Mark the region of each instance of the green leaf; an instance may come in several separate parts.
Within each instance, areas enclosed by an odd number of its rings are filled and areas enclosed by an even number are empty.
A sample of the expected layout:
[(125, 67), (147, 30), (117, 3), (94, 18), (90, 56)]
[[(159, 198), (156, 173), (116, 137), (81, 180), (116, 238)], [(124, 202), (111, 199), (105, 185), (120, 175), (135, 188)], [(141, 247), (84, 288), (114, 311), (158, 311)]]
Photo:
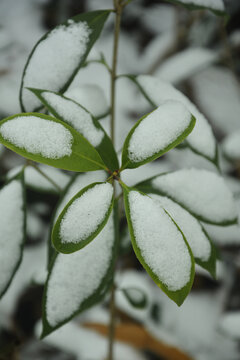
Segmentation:
[(183, 6), (189, 10), (209, 10), (218, 16), (228, 16), (228, 15), (225, 11), (224, 6), (224, 2), (223, 4), (223, 8), (220, 9), (218, 6), (214, 6), (214, 3), (212, 3), (212, 6), (206, 4), (206, 1), (202, 0), (202, 4), (200, 4), (198, 0), (197, 4), (194, 0), (192, 0), (192, 2), (182, 0), (165, 0), (168, 1), (168, 2)]
[(43, 326), (42, 339), (46, 336), (69, 321), (75, 316), (91, 307), (103, 299), (112, 284), (113, 279), (112, 277), (115, 260), (118, 241), (118, 225), (117, 212), (114, 212), (110, 217), (107, 224), (102, 231), (93, 242), (80, 251), (70, 255), (61, 254), (57, 254), (53, 260), (50, 269), (44, 292), (43, 303)]
[(107, 183), (101, 183), (97, 182), (86, 186), (73, 197), (64, 208), (57, 220), (52, 233), (52, 242), (57, 251), (67, 254), (72, 253), (81, 249), (91, 242), (102, 230), (106, 224), (111, 213), (113, 205), (113, 188), (111, 184)]
[(0, 245), (1, 249), (0, 256), (0, 270), (1, 274), (0, 285), (0, 298), (5, 294), (13, 279), (15, 274), (19, 267), (22, 259), (23, 248), (26, 236), (26, 209), (25, 198), (24, 175), (23, 171), (22, 171), (4, 185), (0, 192)]
[(183, 233), (192, 251), (195, 260), (197, 264), (198, 264), (208, 271), (215, 279), (216, 273), (216, 252), (214, 247), (208, 235), (202, 226), (195, 217), (194, 217), (186, 210), (178, 204), (167, 197), (162, 196), (154, 194), (149, 194), (153, 199), (157, 200), (160, 204), (170, 215), (178, 225)]
[(122, 75), (122, 77), (126, 77), (132, 81), (138, 88), (142, 94), (153, 108), (155, 108), (165, 102), (165, 101), (172, 100), (180, 101), (191, 113), (196, 119), (196, 124), (192, 132), (185, 141), (186, 145), (195, 153), (203, 157), (214, 164), (217, 168), (219, 167), (218, 160), (218, 155), (217, 144), (210, 125), (205, 117), (185, 95), (175, 88), (171, 84), (153, 76), (147, 75), (141, 75), (137, 76), (131, 75)]
[(120, 289), (123, 293), (128, 302), (135, 308), (142, 309), (144, 309), (147, 305), (148, 300), (146, 295), (141, 289), (134, 287), (127, 287), (129, 288), (124, 288)]
[(42, 88), (59, 92), (65, 92), (73, 80), (78, 71), (84, 63), (89, 52), (99, 36), (111, 10), (101, 10), (81, 14), (74, 17), (59, 25), (55, 28), (47, 33), (37, 42), (30, 55), (25, 66), (22, 79), (20, 91), (20, 102), (22, 111), (36, 111), (41, 105), (39, 101), (26, 89), (27, 87)]
[(183, 302), (188, 294), (192, 286), (194, 274), (194, 259), (190, 248), (183, 234), (178, 226), (167, 212), (155, 201), (145, 194), (141, 193), (136, 190), (128, 188), (124, 186), (124, 195), (125, 209), (132, 242), (133, 248), (138, 259), (145, 269), (155, 282), (167, 295), (171, 299), (180, 306)]
[(41, 102), (50, 112), (54, 116), (71, 126), (85, 138), (89, 141), (92, 146), (94, 146), (109, 169), (113, 171), (119, 169), (118, 159), (114, 148), (112, 142), (100, 124), (86, 109), (76, 102), (60, 94), (49, 91), (36, 89), (29, 89), (38, 97)]
[(124, 143), (122, 155), (122, 165), (121, 169), (138, 167), (146, 163), (156, 159), (171, 149), (175, 147), (187, 137), (193, 129), (195, 124), (195, 119), (181, 103), (177, 101), (168, 101), (149, 114), (146, 115), (140, 119), (130, 131)]
[(12, 116), (5, 119), (0, 122), (0, 142), (7, 147), (22, 156), (37, 162), (43, 163), (55, 167), (67, 170), (80, 172), (97, 170), (102, 169), (107, 169), (98, 153), (92, 145), (80, 134), (70, 126), (63, 122), (48, 115), (33, 113), (26, 113)]
[(153, 193), (166, 196), (180, 205), (199, 220), (209, 224), (225, 226), (237, 223), (238, 219), (237, 211), (233, 196), (232, 194), (226, 185), (223, 178), (217, 174), (210, 171), (191, 168), (192, 169), (184, 169), (173, 172), (163, 173), (146, 180), (136, 185), (136, 188), (141, 191), (148, 193)]

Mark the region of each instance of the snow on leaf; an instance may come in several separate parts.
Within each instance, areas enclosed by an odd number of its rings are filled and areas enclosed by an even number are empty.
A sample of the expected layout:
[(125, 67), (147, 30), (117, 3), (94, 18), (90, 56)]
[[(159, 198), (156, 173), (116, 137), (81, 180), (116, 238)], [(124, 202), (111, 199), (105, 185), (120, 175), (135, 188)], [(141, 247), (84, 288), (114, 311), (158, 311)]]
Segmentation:
[(161, 206), (158, 201), (152, 199), (148, 196), (137, 191), (124, 188), (125, 208), (133, 246), (136, 255), (143, 266), (159, 287), (173, 300), (180, 306), (184, 300), (192, 287), (194, 268), (194, 261), (189, 247), (182, 233), (176, 224), (166, 211)]
[(25, 217), (24, 200), (23, 179), (23, 175), (19, 174), (0, 190), (0, 249), (1, 247), (0, 256), (0, 297), (2, 297), (11, 283), (12, 279), (20, 264), (22, 256), (22, 249), (25, 238)]
[(102, 89), (102, 88), (97, 85), (93, 84), (85, 84), (80, 86), (71, 88), (67, 90), (63, 95), (75, 101), (79, 104), (86, 108), (94, 117), (99, 119), (103, 117), (108, 113), (109, 109), (105, 95)]
[(122, 288), (121, 290), (125, 296), (125, 297), (130, 304), (134, 307), (140, 309), (141, 309), (145, 308), (147, 304), (147, 297), (143, 290), (136, 287), (130, 287), (126, 288)]
[(41, 38), (32, 51), (26, 64), (23, 75), (20, 93), (20, 98), (21, 106), (23, 111), (34, 111), (41, 105), (38, 99), (25, 88), (30, 87), (52, 90), (55, 91), (65, 91), (73, 79), (75, 75), (85, 60), (91, 48), (100, 34), (103, 26), (110, 12), (104, 9), (103, 11), (95, 11), (78, 15), (63, 24), (59, 25)]
[(186, 136), (191, 132), (195, 124), (195, 120), (186, 108), (179, 101), (166, 101), (166, 102), (149, 114), (140, 119), (132, 129), (125, 140), (122, 157), (122, 168), (134, 168), (153, 160), (160, 156), (183, 141)]
[(240, 159), (240, 130), (237, 131), (226, 137), (223, 143), (223, 151), (226, 157), (231, 160), (235, 161), (239, 161)]
[(35, 113), (27, 113), (23, 114), (18, 114), (5, 119), (0, 124), (0, 142), (4, 145), (20, 155), (32, 160), (49, 165), (71, 171), (89, 171), (103, 169), (107, 169), (100, 156), (93, 146), (80, 134), (70, 126), (59, 120), (47, 115)]
[(113, 204), (113, 186), (107, 182), (105, 183), (94, 183), (84, 188), (72, 198), (61, 213), (53, 229), (52, 236), (52, 240), (55, 247), (59, 252), (66, 253), (71, 253), (83, 248), (85, 246), (96, 237), (106, 224), (111, 212)]
[(141, 191), (152, 192), (167, 196), (178, 203), (200, 220), (210, 224), (223, 225), (229, 225), (237, 222), (237, 210), (232, 194), (226, 185), (222, 177), (210, 171), (191, 168), (192, 169), (184, 169), (169, 173), (159, 175), (147, 181), (141, 183), (137, 186)]
[(202, 266), (209, 271), (215, 277), (216, 263), (216, 257), (214, 248), (207, 235), (200, 223), (186, 210), (182, 207), (167, 197), (165, 197), (155, 194), (150, 194), (151, 198), (156, 199), (161, 205), (170, 215), (178, 225), (183, 233), (193, 253), (193, 255), (197, 263)]
[(105, 293), (112, 275), (112, 270), (115, 246), (114, 223), (113, 215), (111, 215), (107, 224), (100, 234), (96, 238), (96, 239), (80, 251), (69, 255), (61, 254), (57, 255), (52, 264), (45, 288), (44, 302), (43, 327), (43, 336), (45, 336), (68, 321), (77, 314), (93, 305), (100, 300)]
[(219, 325), (221, 330), (228, 336), (234, 339), (240, 339), (240, 311), (230, 311), (226, 313), (220, 318)]
[(211, 128), (208, 122), (204, 116), (196, 107), (186, 96), (176, 89), (170, 84), (156, 77), (151, 76), (147, 75), (140, 75), (135, 78), (130, 76), (129, 78), (136, 83), (143, 94), (146, 98), (151, 104), (151, 105), (156, 107), (168, 100), (173, 100), (180, 101), (190, 112), (196, 119), (196, 124), (192, 132), (185, 141), (191, 149), (193, 151), (200, 155), (205, 157), (212, 162), (217, 163), (217, 153), (216, 142)]
[(29, 89), (34, 93), (47, 108), (53, 116), (65, 122), (71, 126), (77, 131), (86, 139), (89, 141), (92, 146), (96, 148), (103, 160), (110, 169), (115, 170), (119, 167), (117, 156), (114, 149), (113, 145), (111, 141), (98, 121), (84, 108), (73, 100), (69, 99), (64, 96), (60, 94), (49, 91), (36, 89)]
[[(54, 192), (59, 192), (59, 190), (33, 167), (31, 166), (27, 166), (24, 171), (24, 177), (26, 186), (28, 186), (39, 191)], [(51, 179), (62, 189), (65, 188), (70, 179), (69, 175), (55, 168), (43, 165), (39, 165), (38, 168), (42, 171)], [(11, 179), (22, 170), (23, 166), (18, 166), (11, 169), (7, 174), (7, 179)]]

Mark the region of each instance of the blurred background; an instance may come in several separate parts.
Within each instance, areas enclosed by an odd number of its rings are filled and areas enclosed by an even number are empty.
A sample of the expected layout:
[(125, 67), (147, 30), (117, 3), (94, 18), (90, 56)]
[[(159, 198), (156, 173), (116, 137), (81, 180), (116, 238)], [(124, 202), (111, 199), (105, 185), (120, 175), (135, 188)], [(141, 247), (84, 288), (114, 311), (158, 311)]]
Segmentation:
[[(240, 212), (240, 158), (226, 159), (221, 152), (222, 145), (240, 130), (240, 2), (236, 0), (224, 1), (231, 18), (225, 27), (223, 18), (206, 11), (189, 11), (182, 7), (158, 0), (133, 0), (126, 8), (123, 17), (120, 41), (118, 73), (151, 74), (169, 81), (191, 99), (209, 120), (219, 144), (220, 163), (226, 182), (234, 194)], [(182, 360), (186, 359), (209, 360), (240, 360), (240, 226), (236, 225), (224, 227), (206, 225), (207, 231), (218, 249), (217, 280), (212, 279), (206, 272), (197, 267), (193, 289), (180, 309), (162, 293), (142, 269), (131, 248), (124, 218), (121, 228), (121, 259), (118, 264), (118, 281), (121, 286), (133, 286), (138, 288), (147, 296), (147, 305), (141, 310), (131, 306), (121, 292), (117, 292), (117, 315), (118, 321), (117, 342), (115, 350), (117, 360)], [(102, 330), (108, 325), (108, 297), (103, 303), (89, 310), (42, 341), (38, 340), (41, 312), (41, 300), (48, 256), (47, 245), (52, 214), (59, 200), (59, 195), (49, 183), (36, 172), (30, 170), (26, 176), (28, 213), (27, 224), (27, 237), (22, 264), (9, 289), (0, 302), (0, 360), (103, 360), (106, 356), (107, 341)], [(35, 43), (44, 33), (70, 17), (82, 12), (112, 7), (112, 0), (0, 0), (0, 119), (20, 112), (18, 97), (22, 72), (28, 56)], [(121, 149), (123, 141), (130, 129), (138, 119), (150, 110), (149, 105), (131, 82), (123, 78), (117, 82), (117, 119), (116, 130), (117, 150)], [(130, 186), (143, 179), (165, 171), (191, 166), (217, 171), (212, 164), (187, 149), (174, 149), (161, 159), (135, 170), (124, 170), (123, 180)], [(92, 63), (87, 67), (80, 70), (71, 87), (78, 87), (85, 91), (95, 91), (96, 98), (100, 97), (102, 105), (109, 107), (110, 87), (109, 74), (101, 64)], [(107, 62), (111, 63), (113, 24), (113, 17), (110, 16), (102, 34), (89, 56), (93, 58), (98, 51), (104, 53)], [(23, 158), (0, 146), (0, 179), (2, 185), (10, 172), (25, 162)], [(63, 189), (71, 179), (71, 174), (43, 166), (48, 175)], [(107, 115), (101, 122), (109, 130), (109, 119)], [(93, 98), (88, 110), (97, 111)], [(97, 89), (91, 85), (98, 85)]]

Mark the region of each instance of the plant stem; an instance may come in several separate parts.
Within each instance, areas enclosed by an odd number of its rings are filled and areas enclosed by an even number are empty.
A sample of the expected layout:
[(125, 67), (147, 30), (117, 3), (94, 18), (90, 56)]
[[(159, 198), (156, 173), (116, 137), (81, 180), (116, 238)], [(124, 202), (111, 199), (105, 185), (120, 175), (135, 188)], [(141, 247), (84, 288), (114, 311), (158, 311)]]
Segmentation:
[(38, 172), (47, 180), (60, 192), (62, 191), (62, 190), (54, 180), (53, 180), (46, 174), (40, 169), (39, 168), (35, 163), (30, 162), (29, 165), (31, 166)]
[[(110, 112), (111, 120), (111, 137), (113, 145), (115, 145), (115, 114), (116, 80), (116, 74), (117, 66), (119, 34), (120, 30), (121, 17), (123, 6), (123, 0), (113, 0), (115, 16), (115, 25), (114, 36), (113, 53), (111, 75), (111, 114)], [(110, 302), (110, 314), (109, 333), (108, 337), (109, 341), (108, 356), (108, 360), (113, 360), (113, 352), (115, 333), (115, 293), (114, 276), (113, 272), (113, 283), (111, 291)], [(115, 194), (115, 189), (114, 182), (113, 180), (114, 192)]]

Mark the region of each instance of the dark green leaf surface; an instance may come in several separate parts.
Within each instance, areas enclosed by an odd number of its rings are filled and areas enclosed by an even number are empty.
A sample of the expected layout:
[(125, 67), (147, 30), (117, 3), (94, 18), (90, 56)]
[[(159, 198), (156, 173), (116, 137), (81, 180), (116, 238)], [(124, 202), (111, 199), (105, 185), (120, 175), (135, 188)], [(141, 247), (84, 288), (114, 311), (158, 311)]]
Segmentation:
[[(28, 159), (62, 169), (67, 170), (79, 172), (90, 171), (104, 169), (106, 170), (107, 168), (104, 164), (100, 156), (93, 146), (80, 134), (70, 126), (63, 122), (50, 116), (42, 114), (34, 113), (26, 113), (22, 114), (18, 114), (5, 119), (0, 122), (0, 142), (7, 147), (18, 154)], [(29, 117), (40, 118), (49, 121), (60, 124), (71, 133), (73, 139), (71, 147), (72, 152), (70, 156), (65, 156), (61, 158), (57, 159), (53, 159), (45, 157), (40, 154), (32, 153), (24, 149), (17, 146), (13, 143), (7, 140), (2, 136), (1, 131), (1, 126), (5, 123), (15, 119), (19, 117)], [(34, 128), (34, 121), (33, 119), (31, 132)], [(49, 140), (51, 143), (51, 134), (49, 134)], [(54, 140), (51, 145), (54, 147)]]

